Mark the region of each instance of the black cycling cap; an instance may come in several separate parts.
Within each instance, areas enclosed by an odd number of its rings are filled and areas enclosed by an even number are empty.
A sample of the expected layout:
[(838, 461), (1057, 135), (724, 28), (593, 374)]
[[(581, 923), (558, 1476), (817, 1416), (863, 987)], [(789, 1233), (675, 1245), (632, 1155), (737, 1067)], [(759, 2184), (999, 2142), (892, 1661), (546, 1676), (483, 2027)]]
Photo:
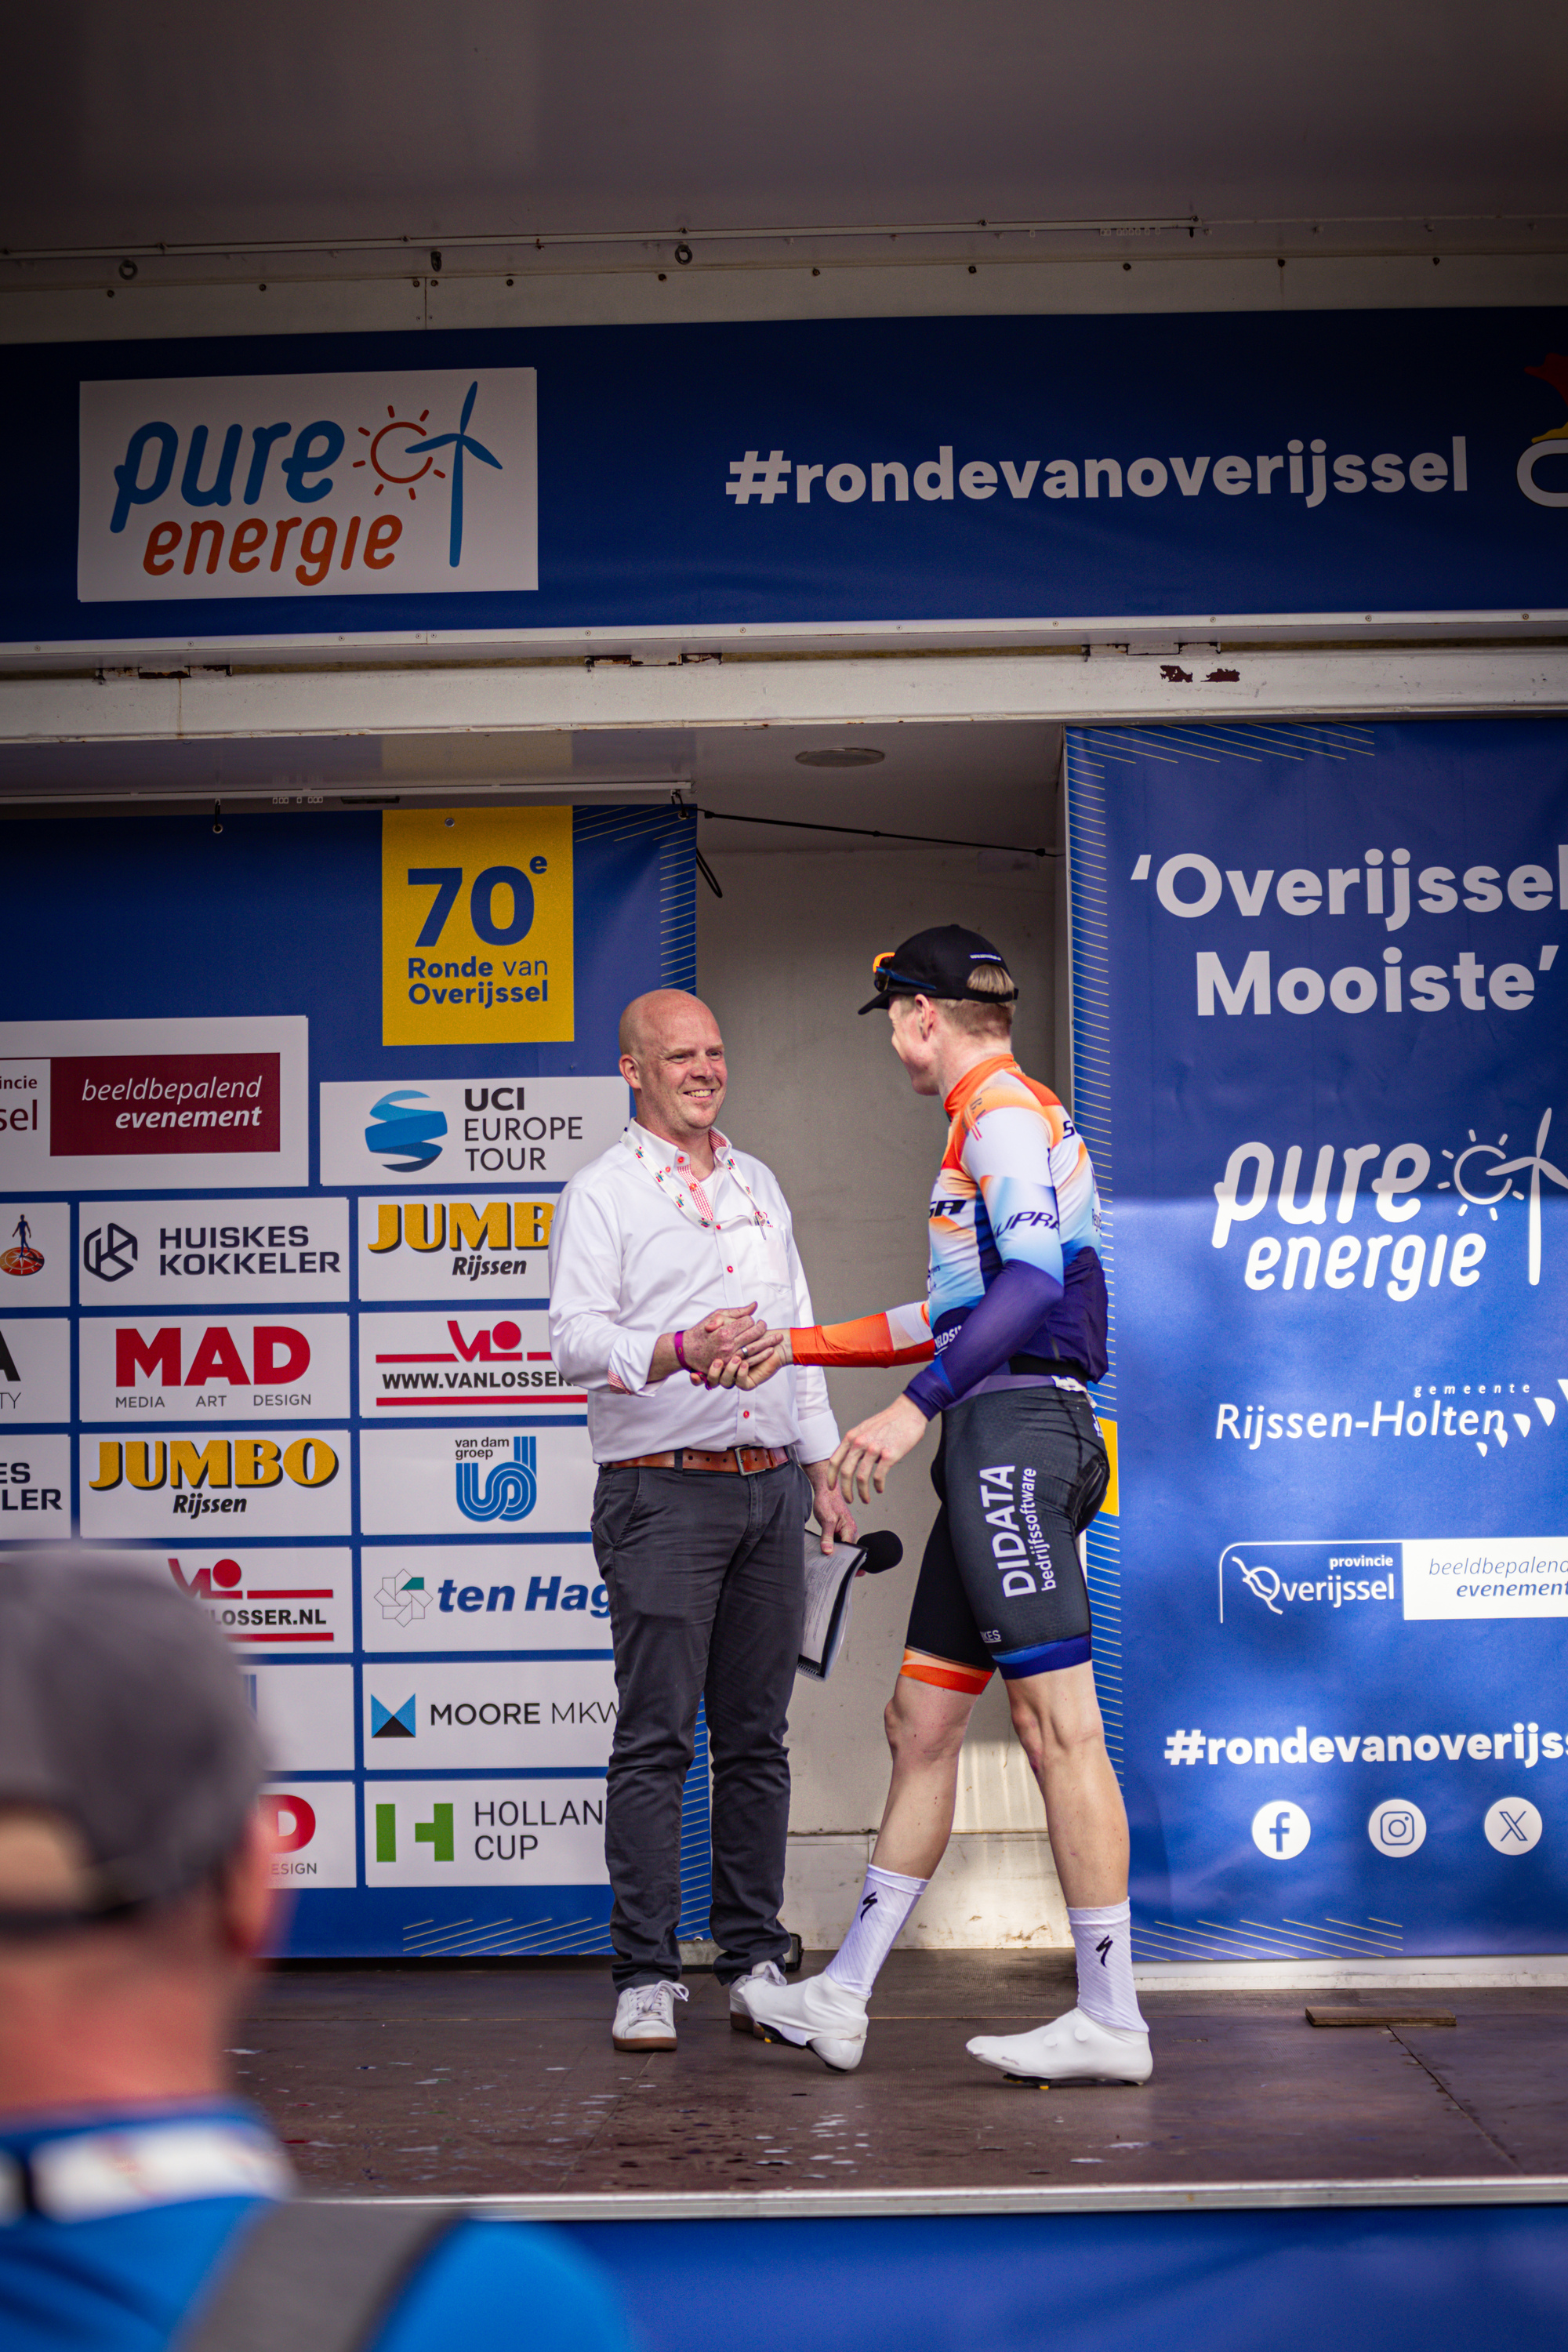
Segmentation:
[(858, 1010), (860, 1014), (889, 1007), (893, 999), (919, 994), (939, 1000), (962, 1001), (1001, 1006), (1017, 1002), (1016, 985), (999, 994), (973, 986), (974, 973), (995, 969), (1006, 973), (1005, 961), (998, 950), (981, 935), (955, 924), (927, 929), (874, 960), (873, 973), (876, 994)]

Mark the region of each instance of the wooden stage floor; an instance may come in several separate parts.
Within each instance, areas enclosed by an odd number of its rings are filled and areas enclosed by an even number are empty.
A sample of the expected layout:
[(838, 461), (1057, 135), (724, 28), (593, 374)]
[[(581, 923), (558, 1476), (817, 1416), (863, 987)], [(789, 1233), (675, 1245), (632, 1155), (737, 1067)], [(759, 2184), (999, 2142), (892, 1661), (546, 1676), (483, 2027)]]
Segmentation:
[[(1016, 2089), (966, 2057), (964, 2040), (1071, 2006), (1069, 1969), (1007, 1953), (895, 1953), (879, 1984), (867, 2056), (854, 2075), (831, 2074), (812, 2055), (763, 2044), (730, 2031), (725, 1997), (710, 1976), (692, 1976), (678, 2053), (627, 2057), (611, 2047), (612, 1995), (603, 1962), (528, 1963), (494, 1968), (309, 1967), (280, 1971), (259, 1983), (234, 2058), (241, 2089), (263, 2106), (284, 2139), (309, 2195), (502, 2197), (519, 2201), (616, 2199), (764, 2200), (866, 2208), (868, 2191), (922, 2204), (921, 2192), (1097, 2204), (1118, 2189), (1152, 2198), (1216, 2184), (1342, 2184), (1355, 2196), (1521, 2196), (1531, 2181), (1568, 2190), (1568, 1990), (1455, 1990), (1419, 1996), (1456, 2015), (1457, 2027), (1313, 2029), (1302, 1992), (1163, 1993), (1148, 1996), (1157, 2073), (1145, 2088)], [(1332, 1995), (1373, 2007), (1380, 1996)]]

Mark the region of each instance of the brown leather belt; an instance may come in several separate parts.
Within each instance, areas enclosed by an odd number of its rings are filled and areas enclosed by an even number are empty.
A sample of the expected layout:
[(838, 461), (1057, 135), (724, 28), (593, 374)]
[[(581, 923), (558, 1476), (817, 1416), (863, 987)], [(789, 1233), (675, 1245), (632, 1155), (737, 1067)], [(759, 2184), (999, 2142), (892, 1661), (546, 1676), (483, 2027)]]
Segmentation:
[(716, 1452), (686, 1447), (603, 1464), (608, 1469), (651, 1467), (702, 1473), (731, 1473), (752, 1475), (782, 1466), (792, 1458), (786, 1449), (763, 1447), (740, 1447)]

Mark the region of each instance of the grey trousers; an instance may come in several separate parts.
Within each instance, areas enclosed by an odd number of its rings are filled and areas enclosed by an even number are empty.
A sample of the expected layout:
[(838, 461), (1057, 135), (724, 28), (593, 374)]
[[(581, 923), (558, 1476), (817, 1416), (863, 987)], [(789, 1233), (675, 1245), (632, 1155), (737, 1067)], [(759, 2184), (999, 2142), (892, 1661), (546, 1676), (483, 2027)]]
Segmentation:
[(698, 1699), (705, 1696), (712, 1775), (712, 1936), (721, 1949), (715, 1973), (726, 1983), (761, 1960), (783, 1958), (790, 1940), (779, 1924), (791, 1785), (784, 1733), (803, 1627), (804, 1527), (812, 1497), (805, 1472), (792, 1463), (755, 1475), (652, 1469), (601, 1469), (591, 1523), (595, 1553), (608, 1592), (619, 1706), (607, 1780), (605, 1852), (614, 1900), (611, 1927), (616, 1988), (679, 1977), (679, 1853), (683, 1782), (692, 1759)]

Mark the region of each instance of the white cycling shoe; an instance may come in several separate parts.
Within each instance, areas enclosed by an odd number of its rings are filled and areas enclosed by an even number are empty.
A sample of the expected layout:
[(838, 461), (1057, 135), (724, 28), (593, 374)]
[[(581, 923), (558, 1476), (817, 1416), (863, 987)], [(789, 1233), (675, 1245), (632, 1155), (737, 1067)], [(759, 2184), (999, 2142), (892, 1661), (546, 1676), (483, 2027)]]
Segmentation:
[(750, 2035), (755, 2032), (753, 2021), (745, 2003), (743, 1988), (752, 1984), (782, 1989), (786, 1985), (785, 1976), (776, 1962), (761, 1960), (742, 1977), (731, 1981), (729, 1987), (729, 2014), (731, 2030)]
[(1007, 2079), (1049, 2087), (1080, 2082), (1141, 2084), (1151, 2079), (1152, 2062), (1147, 2032), (1107, 2027), (1076, 2008), (1035, 2031), (1015, 2036), (978, 2037), (966, 2042), (967, 2052), (984, 2064), (1002, 2072)]
[(759, 2039), (809, 2048), (833, 2071), (847, 2073), (858, 2068), (863, 2055), (868, 2023), (867, 2011), (859, 1998), (824, 1975), (778, 1987), (752, 1977), (738, 1987)]

